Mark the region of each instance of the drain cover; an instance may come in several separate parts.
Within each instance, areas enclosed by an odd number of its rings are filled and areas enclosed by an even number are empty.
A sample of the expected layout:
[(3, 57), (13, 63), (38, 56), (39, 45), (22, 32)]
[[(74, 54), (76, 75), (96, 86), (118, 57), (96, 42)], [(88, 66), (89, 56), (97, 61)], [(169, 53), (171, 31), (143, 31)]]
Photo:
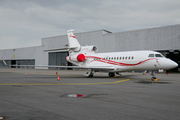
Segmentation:
[(65, 97), (78, 98), (84, 98), (95, 97), (105, 95), (109, 95), (107, 94), (85, 94), (87, 95), (83, 94), (65, 94), (59, 97)]
[(79, 94), (66, 94), (60, 97), (70, 97), (74, 98), (79, 97), (85, 97), (87, 95)]
[(84, 95), (80, 94), (68, 94), (68, 97), (84, 97)]

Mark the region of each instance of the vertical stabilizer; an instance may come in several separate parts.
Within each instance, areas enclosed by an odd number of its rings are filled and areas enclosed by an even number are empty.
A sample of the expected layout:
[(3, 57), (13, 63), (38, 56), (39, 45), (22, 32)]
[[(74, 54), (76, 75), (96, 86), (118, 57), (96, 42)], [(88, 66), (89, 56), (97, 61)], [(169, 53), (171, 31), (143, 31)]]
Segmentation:
[(69, 46), (69, 48), (74, 48), (74, 51), (80, 51), (81, 47), (81, 46), (77, 40), (73, 33), (74, 30), (68, 30), (67, 32), (68, 36)]

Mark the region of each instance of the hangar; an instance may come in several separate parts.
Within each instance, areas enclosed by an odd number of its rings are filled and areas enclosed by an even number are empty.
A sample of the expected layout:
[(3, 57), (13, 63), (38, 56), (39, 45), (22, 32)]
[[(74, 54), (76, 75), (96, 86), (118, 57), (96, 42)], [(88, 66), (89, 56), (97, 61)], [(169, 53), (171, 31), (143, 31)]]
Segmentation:
[[(137, 30), (126, 31), (114, 33), (106, 30), (101, 30), (79, 33), (74, 33), (79, 42), (82, 46), (89, 45), (95, 45), (99, 48), (97, 52), (111, 52), (124, 51), (147, 50), (152, 50), (160, 52), (166, 57), (171, 59), (180, 65), (180, 24), (172, 25), (159, 27), (149, 28)], [(37, 46), (24, 48), (10, 49), (0, 50), (0, 57), (6, 60), (7, 64), (28, 65), (55, 65), (70, 66), (73, 65), (69, 63), (64, 59), (68, 54), (67, 50), (63, 51), (45, 52), (45, 50), (56, 49), (63, 48), (68, 45), (68, 39), (66, 34), (61, 36), (49, 37), (41, 39), (41, 46)], [(180, 72), (180, 66), (172, 70), (174, 72)], [(2, 60), (0, 60), (0, 67), (5, 67)], [(40, 69), (38, 66), (34, 69)], [(46, 67), (45, 69), (50, 69)]]

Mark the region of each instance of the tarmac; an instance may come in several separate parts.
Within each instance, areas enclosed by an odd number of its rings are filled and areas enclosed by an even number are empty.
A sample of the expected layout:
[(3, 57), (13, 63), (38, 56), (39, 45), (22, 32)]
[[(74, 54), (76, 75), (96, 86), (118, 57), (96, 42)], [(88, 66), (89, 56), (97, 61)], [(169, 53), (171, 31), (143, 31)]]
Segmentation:
[[(151, 76), (147, 72), (145, 76), (141, 73), (135, 73), (129, 72), (121, 73), (123, 76), (117, 76), (113, 78), (109, 78), (107, 73), (95, 73), (94, 78), (87, 78), (83, 75), (87, 71), (63, 70), (42, 70), (32, 69), (0, 68), (0, 119), (15, 120), (158, 120), (176, 120), (180, 119), (180, 74), (155, 74), (159, 81), (153, 82), (150, 81)], [(24, 76), (26, 72), (28, 76)], [(57, 71), (58, 75), (55, 75)], [(59, 74), (59, 81), (58, 79)]]

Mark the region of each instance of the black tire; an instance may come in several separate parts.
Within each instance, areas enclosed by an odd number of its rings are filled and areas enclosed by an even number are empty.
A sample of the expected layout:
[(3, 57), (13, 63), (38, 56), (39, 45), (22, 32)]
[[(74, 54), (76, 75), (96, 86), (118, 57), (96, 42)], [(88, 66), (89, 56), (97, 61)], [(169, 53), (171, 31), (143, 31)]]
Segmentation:
[(88, 78), (92, 78), (93, 76), (92, 72), (88, 77)]
[(115, 75), (115, 73), (114, 72), (110, 72), (109, 75), (109, 77), (114, 77)]

